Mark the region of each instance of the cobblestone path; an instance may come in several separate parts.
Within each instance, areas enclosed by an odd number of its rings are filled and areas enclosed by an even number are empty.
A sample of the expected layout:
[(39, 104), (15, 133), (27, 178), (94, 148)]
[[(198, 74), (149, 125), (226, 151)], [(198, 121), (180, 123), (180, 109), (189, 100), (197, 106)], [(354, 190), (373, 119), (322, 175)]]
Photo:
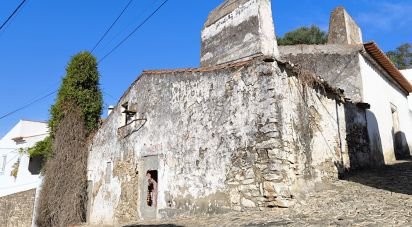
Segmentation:
[(346, 177), (342, 180), (332, 183), (328, 186), (307, 195), (305, 199), (294, 207), (286, 209), (276, 209), (272, 211), (258, 212), (236, 212), (206, 217), (198, 217), (182, 218), (165, 221), (149, 222), (140, 223), (128, 226), (156, 226), (160, 225), (167, 226), (412, 226), (412, 162), (407, 161), (397, 163), (379, 170), (371, 170), (354, 173)]

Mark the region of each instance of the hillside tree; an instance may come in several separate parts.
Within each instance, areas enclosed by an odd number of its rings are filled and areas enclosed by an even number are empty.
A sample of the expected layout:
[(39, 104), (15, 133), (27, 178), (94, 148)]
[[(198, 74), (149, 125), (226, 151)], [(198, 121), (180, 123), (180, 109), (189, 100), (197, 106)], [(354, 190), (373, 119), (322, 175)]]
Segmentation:
[(410, 43), (405, 43), (396, 48), (396, 50), (386, 52), (387, 55), (392, 61), (398, 69), (405, 69), (412, 68), (412, 44)]
[(288, 45), (309, 44), (307, 45), (314, 44), (323, 44), (327, 43), (328, 36), (326, 32), (322, 31), (318, 26), (314, 25), (310, 26), (312, 27), (301, 27), (294, 30), (286, 33), (283, 37), (278, 37), (277, 42), (278, 40), (278, 45)]

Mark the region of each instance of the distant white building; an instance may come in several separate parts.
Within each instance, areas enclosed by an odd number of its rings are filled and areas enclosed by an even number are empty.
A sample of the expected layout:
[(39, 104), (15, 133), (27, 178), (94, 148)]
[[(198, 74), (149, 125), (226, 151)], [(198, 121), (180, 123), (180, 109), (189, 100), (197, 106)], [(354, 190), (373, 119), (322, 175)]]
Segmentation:
[(33, 146), (37, 142), (42, 140), (48, 136), (48, 125), (44, 122), (40, 122), (24, 120), (20, 120), (0, 141), (0, 197), (1, 197), (36, 188), (39, 184), (41, 180), (39, 175), (40, 165), (39, 160), (31, 159), (27, 153), (27, 149)]

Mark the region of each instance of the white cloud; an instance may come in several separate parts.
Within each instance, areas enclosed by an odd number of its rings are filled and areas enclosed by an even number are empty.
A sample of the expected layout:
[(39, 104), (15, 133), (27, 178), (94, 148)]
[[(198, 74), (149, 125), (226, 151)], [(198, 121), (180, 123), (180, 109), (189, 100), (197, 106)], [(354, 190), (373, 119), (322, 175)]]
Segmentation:
[(410, 26), (412, 22), (412, 2), (404, 3), (406, 2), (399, 2), (395, 3), (391, 2), (379, 2), (381, 3), (373, 2), (368, 2), (373, 6), (369, 9), (374, 11), (364, 12), (359, 14), (355, 16), (356, 20), (364, 27), (366, 26), (370, 29), (388, 31), (396, 29), (406, 28), (410, 29)]

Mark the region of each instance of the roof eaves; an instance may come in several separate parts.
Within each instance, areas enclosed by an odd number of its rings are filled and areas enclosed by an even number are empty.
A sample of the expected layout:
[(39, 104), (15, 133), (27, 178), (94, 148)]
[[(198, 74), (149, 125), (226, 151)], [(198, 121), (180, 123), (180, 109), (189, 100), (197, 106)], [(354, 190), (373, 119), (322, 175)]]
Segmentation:
[(410, 83), (404, 76), (397, 68), (393, 63), (386, 55), (377, 45), (375, 42), (371, 41), (371, 42), (364, 43), (364, 47), (367, 53), (385, 70), (400, 86), (401, 87), (407, 91), (407, 92), (412, 93), (412, 86)]
[(142, 74), (158, 74), (179, 73), (183, 73), (187, 72), (191, 73), (202, 72), (209, 72), (231, 68), (240, 67), (246, 65), (247, 65), (252, 62), (259, 58), (260, 57), (256, 57), (247, 60), (223, 64), (209, 67), (191, 68), (176, 69), (156, 70), (144, 70)]

